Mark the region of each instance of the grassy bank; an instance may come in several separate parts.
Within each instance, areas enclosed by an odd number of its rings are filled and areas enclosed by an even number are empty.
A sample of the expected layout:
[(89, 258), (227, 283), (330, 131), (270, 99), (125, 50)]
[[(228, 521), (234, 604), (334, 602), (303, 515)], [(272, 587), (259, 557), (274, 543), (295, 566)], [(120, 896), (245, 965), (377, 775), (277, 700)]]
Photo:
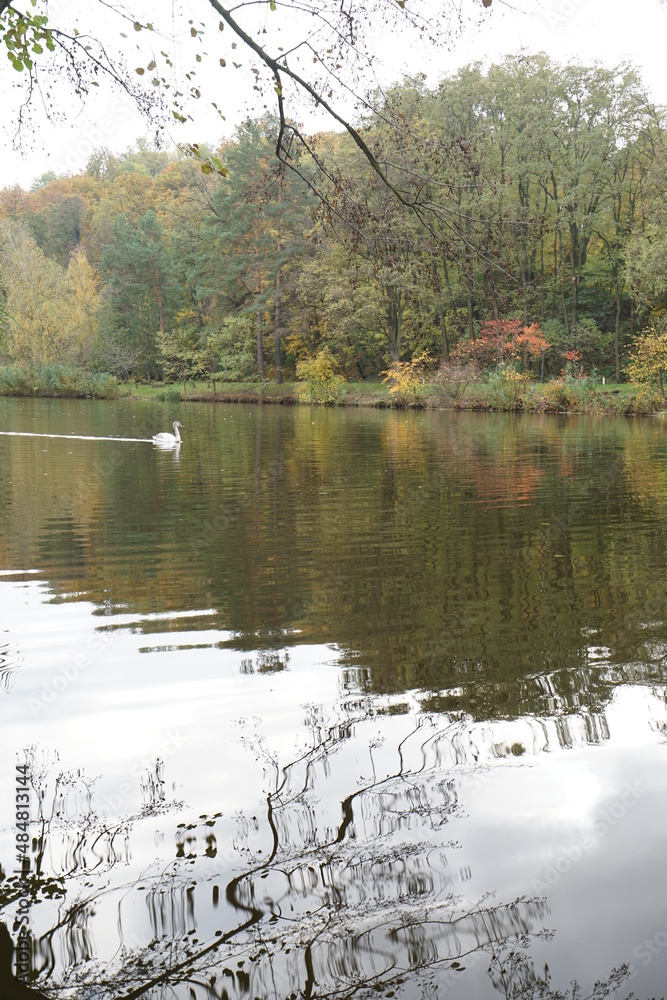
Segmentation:
[[(332, 405), (351, 407), (361, 406), (403, 408), (416, 406), (420, 408), (507, 411), (535, 413), (607, 413), (613, 415), (648, 414), (657, 412), (663, 408), (663, 402), (658, 391), (646, 386), (581, 382), (574, 380), (570, 383), (555, 380), (544, 384), (528, 383), (517, 387), (500, 385), (490, 380), (477, 383), (456, 398), (442, 386), (426, 385), (420, 387), (415, 399), (400, 398), (390, 393), (388, 385), (381, 382), (346, 383), (344, 389)], [(299, 404), (299, 382), (286, 382), (280, 385), (273, 382), (217, 384), (214, 392), (209, 383), (189, 383), (185, 391), (183, 385), (131, 385), (128, 393), (131, 398), (177, 402), (182, 401)]]
[(121, 395), (121, 386), (114, 377), (106, 373), (92, 373), (76, 366), (53, 364), (52, 365), (30, 366), (9, 365), (0, 367), (0, 395), (27, 397), (33, 396), (59, 398), (83, 398), (116, 399)]
[[(275, 403), (287, 405), (300, 403), (298, 382), (277, 383), (269, 381), (263, 383), (218, 383), (213, 390), (210, 382), (200, 382), (188, 383), (185, 389), (182, 383), (167, 385), (131, 384), (128, 389), (129, 398), (165, 401), (267, 403)], [(336, 401), (336, 405), (347, 406), (366, 406), (387, 407), (397, 405), (389, 393), (388, 387), (381, 382), (346, 383), (345, 390)]]
[[(657, 389), (640, 385), (595, 383), (587, 379), (558, 379), (543, 384), (523, 381), (507, 382), (492, 375), (469, 386), (460, 394), (453, 394), (446, 386), (429, 384), (419, 386), (414, 396), (406, 399), (390, 393), (388, 385), (379, 381), (347, 382), (333, 405), (352, 407), (408, 407), (549, 413), (605, 413), (613, 415), (650, 414), (664, 409), (664, 402)], [(299, 382), (255, 382), (216, 384), (214, 388), (210, 382), (168, 384), (158, 383), (146, 384), (122, 383), (106, 373), (91, 373), (73, 366), (57, 365), (24, 367), (15, 365), (0, 367), (0, 395), (64, 398), (132, 399), (171, 402), (217, 402), (299, 404)]]
[(536, 413), (575, 413), (621, 415), (650, 415), (661, 411), (664, 407), (664, 402), (658, 390), (645, 385), (588, 383), (580, 384), (555, 380), (544, 384), (529, 383), (520, 387), (501, 387), (492, 383), (481, 383), (470, 388), (461, 399), (445, 401), (444, 405), (461, 409), (471, 409)]

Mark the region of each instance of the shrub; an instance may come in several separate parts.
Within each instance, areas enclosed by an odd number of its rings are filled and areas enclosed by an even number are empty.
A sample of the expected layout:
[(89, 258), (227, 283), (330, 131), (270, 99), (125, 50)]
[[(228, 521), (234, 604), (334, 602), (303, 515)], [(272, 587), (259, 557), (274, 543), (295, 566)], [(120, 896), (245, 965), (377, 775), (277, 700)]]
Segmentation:
[(660, 411), (664, 402), (664, 398), (658, 390), (648, 385), (643, 385), (636, 393), (623, 401), (623, 413), (630, 415), (649, 415)]
[(478, 381), (481, 375), (481, 370), (479, 365), (474, 359), (466, 363), (457, 364), (443, 361), (431, 381), (437, 386), (442, 388), (452, 400), (456, 402), (461, 399), (469, 385)]
[(658, 385), (663, 401), (665, 397), (664, 376), (667, 369), (667, 333), (657, 331), (654, 327), (650, 327), (637, 338), (629, 361), (626, 366), (626, 372), (631, 381), (650, 385)]
[(6, 395), (69, 398), (117, 398), (120, 393), (118, 381), (109, 373), (93, 373), (73, 365), (11, 365), (0, 368), (0, 394)]
[(522, 396), (530, 381), (530, 376), (526, 373), (517, 371), (511, 364), (503, 363), (494, 371), (487, 375), (487, 386), (489, 387), (492, 404), (503, 410), (514, 410), (522, 408)]
[(561, 320), (549, 320), (544, 325), (545, 334), (551, 342), (552, 348), (548, 355), (552, 374), (566, 366), (569, 354), (576, 351), (579, 356), (579, 362), (582, 370), (600, 369), (605, 375), (612, 375), (614, 370), (613, 361), (613, 334), (602, 332), (591, 317), (580, 317), (576, 325), (570, 327), (567, 333)]
[(157, 400), (169, 402), (177, 402), (181, 400), (182, 394), (180, 390), (175, 388), (168, 388), (163, 390), (156, 395)]
[(256, 355), (256, 334), (252, 318), (246, 314), (226, 316), (220, 328), (208, 331), (206, 342), (206, 349), (215, 361), (214, 369), (216, 381), (227, 382), (246, 382), (259, 380)]
[(416, 406), (419, 399), (419, 394), (426, 382), (426, 370), (432, 362), (428, 350), (424, 350), (409, 361), (396, 361), (392, 363), (389, 369), (382, 373), (384, 377), (382, 381), (389, 386), (389, 393), (404, 403), (410, 402)]
[(531, 362), (541, 357), (551, 346), (545, 339), (538, 324), (525, 325), (519, 318), (511, 320), (487, 320), (482, 324), (478, 339), (461, 341), (454, 349), (452, 356), (456, 363), (475, 361), (483, 368), (498, 367), (502, 365), (522, 363), (524, 371), (528, 371)]
[(306, 402), (324, 403), (333, 402), (340, 396), (346, 381), (343, 375), (338, 372), (336, 360), (328, 347), (324, 346), (313, 358), (305, 358), (297, 361), (296, 372), (297, 379), (302, 383), (297, 389), (299, 398)]

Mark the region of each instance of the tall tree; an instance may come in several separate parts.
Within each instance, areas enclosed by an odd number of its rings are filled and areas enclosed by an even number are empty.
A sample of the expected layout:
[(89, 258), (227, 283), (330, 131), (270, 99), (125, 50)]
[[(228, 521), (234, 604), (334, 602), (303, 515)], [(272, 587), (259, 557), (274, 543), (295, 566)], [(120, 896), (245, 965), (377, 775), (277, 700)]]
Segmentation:
[(167, 251), (163, 238), (162, 226), (153, 211), (148, 211), (134, 226), (123, 213), (113, 225), (112, 242), (102, 246), (101, 261), (102, 273), (105, 279), (107, 307), (106, 330), (112, 334), (121, 333), (130, 344), (141, 346), (144, 369), (149, 379), (158, 373), (156, 339), (158, 334), (170, 329), (178, 301), (178, 291), (174, 263)]

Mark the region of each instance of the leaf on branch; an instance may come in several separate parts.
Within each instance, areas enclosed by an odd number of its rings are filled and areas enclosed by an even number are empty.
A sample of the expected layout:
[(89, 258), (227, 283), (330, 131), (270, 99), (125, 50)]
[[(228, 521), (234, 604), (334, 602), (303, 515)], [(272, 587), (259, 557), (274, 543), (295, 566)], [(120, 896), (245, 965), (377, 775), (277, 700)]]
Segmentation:
[(172, 114), (175, 119), (183, 123), (187, 121), (186, 117), (177, 112), (173, 110), (172, 109)]
[(220, 58), (219, 62), (221, 67), (223, 67), (223, 69), (226, 65), (226, 61), (224, 58)]

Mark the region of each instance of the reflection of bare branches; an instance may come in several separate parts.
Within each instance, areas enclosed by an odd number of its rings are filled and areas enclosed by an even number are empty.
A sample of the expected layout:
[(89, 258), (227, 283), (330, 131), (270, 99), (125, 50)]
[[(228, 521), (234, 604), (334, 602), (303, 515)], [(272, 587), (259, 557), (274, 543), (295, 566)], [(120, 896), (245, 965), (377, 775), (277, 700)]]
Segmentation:
[[(544, 992), (526, 954), (523, 964), (516, 958), (535, 936), (544, 936), (545, 900), (522, 898), (499, 903), (487, 896), (473, 903), (455, 894), (470, 874), (452, 865), (452, 845), (443, 838), (450, 817), (460, 815), (458, 775), (481, 755), (469, 719), (434, 716), (400, 720), (395, 742), (368, 732), (376, 720), (374, 699), (348, 696), (327, 715), (321, 707), (308, 709), (306, 721), (312, 742), (284, 767), (260, 736), (244, 743), (262, 765), (269, 787), (258, 815), (238, 815), (234, 850), (227, 850), (231, 818), (219, 812), (176, 826), (176, 851), (168, 861), (158, 861), (123, 882), (114, 879), (110, 864), (94, 869), (80, 833), (75, 857), (82, 870), (68, 867), (60, 918), (38, 944), (42, 989), (79, 1000), (237, 1000), (249, 997), (316, 997), (331, 1000), (362, 1000), (412, 981), (434, 988), (460, 976), (479, 961), (490, 962), (493, 986), (508, 984), (507, 1000), (570, 1000), (569, 995)], [(120, 944), (111, 958), (97, 960), (93, 930), (111, 905), (119, 930)], [(143, 785), (161, 809), (164, 777), (159, 760)], [(57, 967), (56, 937), (64, 937), (65, 970)], [(127, 837), (146, 813), (126, 821)]]
[(0, 641), (0, 689), (8, 693), (11, 689), (14, 670), (19, 666), (22, 661), (21, 656), (13, 643)]
[(565, 991), (552, 988), (550, 971), (545, 964), (544, 975), (537, 974), (528, 956), (520, 951), (511, 949), (501, 954), (494, 954), (489, 967), (489, 976), (494, 987), (508, 1000), (602, 1000), (612, 994), (629, 978), (631, 970), (626, 964), (612, 970), (607, 980), (598, 980), (594, 985), (592, 992), (583, 997), (580, 987), (575, 983), (570, 984), (570, 988)]

